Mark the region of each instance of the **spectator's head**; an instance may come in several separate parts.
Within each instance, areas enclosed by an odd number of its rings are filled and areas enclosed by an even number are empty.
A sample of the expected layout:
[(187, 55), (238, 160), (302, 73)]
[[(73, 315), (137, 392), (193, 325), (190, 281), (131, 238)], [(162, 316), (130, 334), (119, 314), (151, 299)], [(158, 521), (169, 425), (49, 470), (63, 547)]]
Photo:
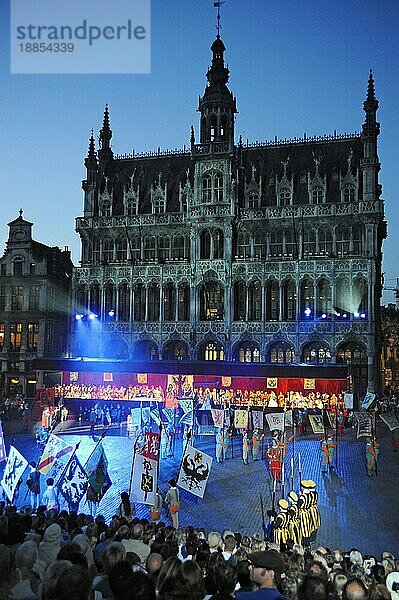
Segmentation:
[(386, 586), (391, 595), (392, 600), (399, 600), (399, 572), (397, 571), (391, 571), (393, 572), (389, 573), (386, 579)]
[(160, 571), (158, 579), (158, 588), (159, 596), (160, 600), (162, 600), (174, 589), (176, 580), (177, 574), (182, 563), (180, 559), (175, 556), (167, 559), (163, 564)]
[(150, 577), (142, 571), (135, 571), (127, 578), (122, 580), (120, 591), (115, 594), (115, 600), (156, 600), (156, 595), (155, 586)]
[(130, 529), (128, 525), (124, 525), (120, 527), (118, 531), (118, 535), (121, 540), (128, 539), (129, 539), (130, 535)]
[(252, 583), (250, 571), (249, 560), (241, 560), (237, 562), (236, 568), (238, 583), (240, 584), (240, 588), (243, 588), (250, 591)]
[(192, 560), (188, 560), (181, 564), (176, 574), (173, 591), (173, 596), (178, 600), (184, 600), (189, 598), (191, 600), (202, 600), (205, 595), (205, 590), (203, 574), (198, 564)]
[(55, 590), (56, 595), (53, 597), (59, 600), (88, 600), (91, 596), (91, 580), (87, 569), (80, 565), (73, 564), (69, 566), (59, 575)]
[(58, 582), (59, 577), (63, 574), (64, 571), (72, 567), (72, 562), (65, 560), (56, 560), (49, 565), (45, 571), (42, 580), (42, 600), (58, 600), (57, 590), (56, 590)]
[(347, 581), (343, 587), (342, 596), (342, 600), (367, 600), (367, 591), (366, 587), (362, 581), (358, 578), (354, 578)]
[(131, 534), (132, 539), (138, 540), (142, 540), (143, 534), (143, 527), (141, 524), (137, 524), (133, 526)]
[(208, 535), (208, 542), (210, 550), (216, 550), (220, 545), (221, 541), (221, 537), (219, 533), (214, 531), (211, 531)]
[(328, 600), (329, 596), (328, 584), (326, 580), (320, 577), (313, 575), (306, 575), (303, 580), (298, 589), (298, 600)]
[(285, 569), (284, 561), (281, 555), (275, 550), (269, 550), (267, 551), (263, 551), (255, 552), (249, 555), (248, 558), (251, 570), (251, 579), (261, 588), (265, 587), (272, 588), (277, 587), (280, 581), (281, 575)]
[(15, 554), (15, 566), (20, 569), (25, 568), (30, 571), (35, 563), (37, 559), (38, 555), (38, 549), (37, 545), (34, 541), (30, 540), (31, 541), (26, 541), (20, 545)]
[(119, 562), (126, 560), (126, 551), (124, 547), (121, 543), (117, 542), (113, 542), (105, 549), (103, 557), (103, 569), (105, 573), (109, 573), (112, 568)]
[(235, 549), (236, 545), (236, 540), (234, 535), (227, 535), (224, 539), (224, 549), (226, 552), (233, 553)]
[(128, 578), (132, 573), (132, 567), (128, 561), (124, 560), (119, 562), (115, 564), (109, 572), (108, 577), (109, 585), (113, 593), (116, 600), (119, 598), (123, 598), (123, 594), (125, 593), (125, 583)]
[(147, 572), (151, 578), (156, 579), (158, 578), (161, 568), (163, 564), (163, 559), (160, 554), (155, 552), (151, 552), (148, 556), (146, 560), (146, 568)]
[(185, 544), (187, 552), (187, 554), (195, 557), (198, 549), (198, 540), (196, 536), (192, 535), (190, 535), (187, 539)]
[(53, 486), (54, 484), (54, 479), (52, 478), (48, 478), (46, 481), (47, 486)]
[(217, 591), (219, 594), (222, 593), (226, 596), (232, 596), (233, 594), (238, 580), (236, 567), (229, 562), (225, 561), (219, 564), (216, 568), (216, 579)]
[(0, 544), (0, 582), (7, 581), (11, 570), (11, 561), (12, 557), (10, 548), (4, 544)]
[(341, 572), (337, 572), (334, 577), (333, 580), (333, 584), (335, 592), (337, 598), (342, 598), (343, 588), (346, 583), (348, 579), (346, 574)]
[(391, 600), (392, 597), (385, 584), (374, 584), (369, 587), (368, 592), (367, 600)]

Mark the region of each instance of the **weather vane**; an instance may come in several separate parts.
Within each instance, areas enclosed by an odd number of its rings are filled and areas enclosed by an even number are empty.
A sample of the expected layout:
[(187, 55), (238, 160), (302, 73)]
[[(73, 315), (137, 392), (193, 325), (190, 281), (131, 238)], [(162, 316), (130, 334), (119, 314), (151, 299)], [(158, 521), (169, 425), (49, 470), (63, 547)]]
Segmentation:
[(220, 28), (221, 30), (220, 19), (221, 19), (220, 12), (221, 5), (225, 3), (225, 1), (216, 1), (218, 2), (214, 2), (214, 7), (217, 8), (217, 23), (216, 27), (217, 31), (217, 37), (220, 37)]

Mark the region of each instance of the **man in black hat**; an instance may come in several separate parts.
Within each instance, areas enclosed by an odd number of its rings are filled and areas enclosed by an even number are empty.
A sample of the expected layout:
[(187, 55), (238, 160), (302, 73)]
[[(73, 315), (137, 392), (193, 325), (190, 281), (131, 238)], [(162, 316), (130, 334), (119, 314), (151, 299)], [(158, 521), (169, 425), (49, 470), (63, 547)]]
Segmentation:
[(258, 590), (251, 592), (243, 592), (239, 594), (240, 600), (288, 600), (285, 596), (281, 594), (277, 588), (280, 582), (281, 576), (285, 569), (285, 564), (281, 555), (275, 550), (270, 550), (266, 551), (259, 551), (248, 555), (248, 559), (250, 567), (251, 580), (258, 586)]

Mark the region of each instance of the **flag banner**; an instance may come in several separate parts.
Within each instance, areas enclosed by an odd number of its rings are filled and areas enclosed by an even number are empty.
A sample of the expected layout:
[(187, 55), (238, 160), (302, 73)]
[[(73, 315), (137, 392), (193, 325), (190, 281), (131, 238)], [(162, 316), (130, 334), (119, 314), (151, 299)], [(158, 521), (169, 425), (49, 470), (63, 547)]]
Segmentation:
[(399, 422), (398, 418), (394, 412), (389, 412), (378, 415), (380, 416), (380, 417), (383, 421), (388, 427), (390, 431), (392, 431), (399, 428)]
[(58, 487), (59, 492), (66, 502), (70, 511), (78, 512), (79, 504), (87, 489), (88, 485), (88, 478), (85, 471), (82, 466), (75, 453), (70, 459), (62, 475), (59, 480)]
[(293, 425), (293, 411), (291, 410), (286, 410), (285, 413), (285, 427), (292, 427)]
[(312, 429), (313, 433), (317, 435), (324, 434), (324, 428), (322, 415), (309, 415), (309, 419)]
[(152, 505), (155, 503), (155, 497), (157, 486), (157, 472), (158, 462), (141, 454), (136, 453), (134, 458), (132, 484), (130, 492), (130, 498), (132, 502), (137, 502)]
[(139, 408), (131, 408), (130, 410), (131, 418), (131, 422), (132, 426), (136, 427), (140, 427), (141, 425), (141, 409)]
[(278, 378), (267, 378), (266, 383), (266, 387), (269, 389), (277, 389), (278, 385)]
[(137, 383), (140, 384), (147, 384), (147, 374), (139, 374), (138, 372), (137, 377)]
[(183, 489), (203, 499), (212, 464), (212, 457), (187, 444), (180, 468), (177, 483), (181, 489)]
[(272, 413), (266, 414), (266, 419), (268, 423), (269, 427), (271, 431), (276, 430), (283, 431), (284, 429), (284, 413), (282, 412), (280, 413)]
[(149, 423), (150, 419), (150, 408), (148, 407), (143, 407), (142, 410), (142, 423), (144, 424)]
[(334, 412), (328, 411), (327, 414), (330, 425), (330, 426), (332, 429), (336, 429), (337, 426), (336, 421), (336, 413)]
[(315, 388), (315, 379), (311, 378), (305, 378), (304, 381), (304, 389), (307, 390), (314, 390)]
[(79, 373), (80, 372), (71, 371), (69, 374), (70, 382), (76, 382), (78, 381)]
[(2, 428), (1, 421), (0, 422), (0, 462), (3, 462), (5, 459), (6, 461), (6, 450)]
[(160, 444), (160, 437), (161, 437), (159, 433), (146, 432), (145, 435), (144, 446), (141, 452), (142, 455), (153, 460), (159, 460)]
[(370, 407), (373, 402), (375, 398), (375, 394), (373, 393), (367, 393), (361, 403), (361, 407), (364, 411), (365, 410)]
[(181, 399), (180, 401), (180, 405), (183, 411), (183, 415), (180, 417), (179, 424), (187, 424), (191, 426), (192, 428), (194, 418), (193, 405), (193, 400), (191, 399)]
[(264, 426), (263, 411), (253, 410), (251, 414), (252, 416), (252, 425), (254, 429), (259, 429), (263, 430)]
[(159, 426), (161, 422), (161, 419), (159, 409), (160, 408), (156, 407), (150, 409), (150, 416), (153, 421)]
[(169, 423), (173, 424), (175, 415), (175, 409), (173, 408), (163, 408), (162, 411), (163, 415), (167, 420)]
[(184, 414), (193, 410), (193, 400), (190, 398), (183, 398), (179, 400), (180, 409), (181, 408), (182, 409)]
[(222, 387), (231, 387), (231, 377), (227, 376), (222, 376), (221, 383)]
[(211, 409), (211, 413), (213, 421), (214, 426), (220, 428), (224, 427), (224, 410), (222, 409)]
[(248, 410), (236, 409), (234, 412), (234, 427), (237, 429), (247, 429), (248, 427)]
[(362, 437), (372, 437), (372, 416), (368, 413), (363, 411), (355, 413), (357, 421), (357, 438)]
[(194, 377), (195, 376), (191, 375), (182, 374), (181, 377), (181, 395), (184, 397), (192, 397), (194, 392), (193, 391), (193, 385)]
[(69, 459), (74, 451), (74, 446), (66, 444), (61, 438), (53, 434), (50, 434), (37, 468), (40, 473), (48, 478), (50, 477), (54, 479), (54, 484), (57, 485), (59, 478), (64, 470)]
[(348, 392), (344, 394), (344, 404), (345, 408), (349, 410), (353, 410), (353, 393), (348, 393)]
[(87, 475), (89, 484), (98, 495), (100, 500), (104, 496), (107, 490), (111, 487), (112, 483), (109, 477), (107, 468), (108, 466), (108, 461), (101, 442), (91, 455), (86, 463), (85, 468)]
[(28, 461), (23, 456), (14, 446), (10, 446), (10, 450), (3, 475), (1, 485), (8, 499), (12, 503), (17, 485), (25, 470), (28, 465)]

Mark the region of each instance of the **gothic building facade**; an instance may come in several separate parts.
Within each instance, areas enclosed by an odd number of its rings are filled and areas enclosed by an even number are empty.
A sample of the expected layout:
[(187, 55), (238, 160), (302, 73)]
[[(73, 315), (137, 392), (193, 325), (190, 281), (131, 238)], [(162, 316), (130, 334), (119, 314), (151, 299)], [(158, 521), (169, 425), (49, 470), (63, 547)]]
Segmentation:
[(69, 250), (45, 245), (32, 239), (32, 223), (24, 219), (21, 210), (19, 217), (8, 224), (9, 234), (4, 253), (0, 260), (0, 396), (21, 396), (34, 397), (36, 386), (36, 372), (33, 362), (36, 358), (67, 355), (69, 341), (68, 336), (71, 308), (70, 301), (73, 264), (71, 260)]
[(192, 127), (190, 150), (126, 155), (115, 155), (112, 149), (109, 111), (106, 105), (98, 150), (92, 133), (85, 165), (83, 216), (76, 218), (76, 229), (82, 240), (81, 262), (73, 277), (74, 304), (78, 319), (74, 324), (73, 354), (102, 357), (288, 363), (355, 363), (363, 386), (376, 378), (380, 352), (380, 315), (382, 242), (385, 236), (384, 208), (378, 177), (380, 167), (377, 152), (379, 128), (376, 118), (378, 106), (371, 72), (364, 107), (365, 119), (360, 133), (246, 144), (235, 138), (236, 99), (227, 86), (229, 74), (224, 61), (225, 47), (219, 35), (212, 45), (212, 63), (207, 73), (208, 82), (199, 103), (200, 121), (198, 142)]

